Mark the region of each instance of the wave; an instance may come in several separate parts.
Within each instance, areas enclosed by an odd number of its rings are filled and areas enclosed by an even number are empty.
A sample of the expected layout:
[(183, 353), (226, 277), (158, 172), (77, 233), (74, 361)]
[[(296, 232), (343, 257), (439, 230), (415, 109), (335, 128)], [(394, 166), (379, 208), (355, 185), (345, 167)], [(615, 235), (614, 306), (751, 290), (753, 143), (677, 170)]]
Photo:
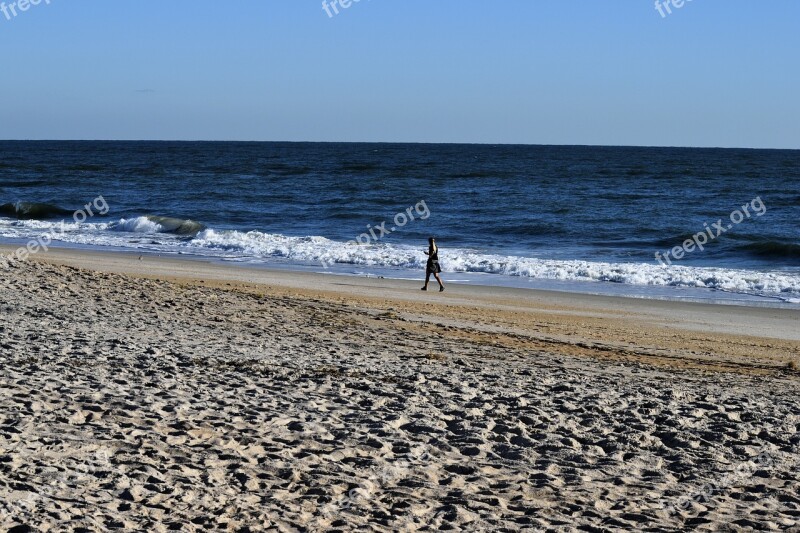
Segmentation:
[(626, 169), (625, 174), (628, 176), (633, 176), (635, 177), (647, 175), (651, 172), (649, 168), (643, 167), (634, 167)]
[(191, 220), (151, 215), (147, 215), (146, 218), (162, 227), (162, 232), (163, 232), (186, 236), (194, 236), (207, 228), (204, 224)]
[(15, 203), (8, 203), (0, 205), (0, 215), (2, 215), (23, 220), (42, 220), (71, 215), (72, 211), (67, 210), (55, 205), (43, 203), (27, 202), (17, 202)]
[(110, 223), (108, 229), (112, 231), (135, 233), (150, 234), (161, 233), (163, 228), (158, 224), (150, 220), (149, 217), (141, 216), (130, 219), (123, 218), (116, 222)]
[(16, 181), (12, 181), (0, 180), (0, 184), (4, 187), (15, 188), (32, 188), (50, 185), (53, 183), (46, 180), (34, 180)]
[(569, 234), (567, 229), (556, 224), (540, 223), (521, 222), (519, 223), (497, 224), (494, 229), (499, 235), (517, 237), (546, 236), (552, 237), (557, 236), (565, 236)]
[(765, 241), (761, 242), (756, 242), (740, 246), (737, 248), (758, 257), (771, 258), (800, 258), (800, 244), (782, 242), (778, 241)]
[[(276, 164), (270, 166), (267, 170), (267, 172), (277, 174), (283, 176), (300, 176), (309, 174), (315, 170), (311, 167), (305, 166), (295, 166), (287, 164)], [(220, 169), (220, 172), (228, 172), (231, 170), (226, 168), (224, 169)]]
[(115, 223), (111, 223), (108, 228), (113, 231), (121, 231), (135, 233), (153, 234), (158, 233), (168, 233), (177, 235), (194, 237), (200, 232), (206, 229), (205, 225), (195, 221), (184, 219), (152, 215), (146, 215), (128, 219), (124, 218)]
[(370, 162), (344, 162), (340, 165), (339, 170), (341, 172), (364, 172), (376, 170), (382, 166), (378, 163)]
[(691, 240), (694, 234), (678, 230), (664, 229), (648, 227), (644, 227), (638, 232), (642, 235), (655, 235), (653, 239), (649, 240), (645, 238), (641, 238), (636, 241), (649, 248), (653, 248), (659, 250), (666, 249), (670, 249), (675, 246), (679, 246), (687, 240)]
[[(800, 276), (785, 273), (708, 267), (664, 266), (653, 263), (614, 263), (577, 260), (561, 260), (489, 254), (467, 249), (448, 249), (441, 252), (442, 267), (447, 271), (455, 272), (497, 274), (509, 276), (569, 281), (604, 282), (638, 285), (707, 288), (747, 294), (767, 296), (800, 294)], [(323, 237), (292, 237), (258, 232), (218, 231), (209, 229), (202, 232), (191, 242), (191, 246), (258, 258), (279, 258), (298, 262), (322, 264), (339, 264), (410, 269), (423, 269), (427, 258), (420, 248), (379, 243), (365, 245), (330, 240)]]
[(78, 165), (69, 166), (64, 169), (68, 171), (83, 172), (100, 172), (105, 170), (105, 167), (99, 165), (89, 164), (82, 164)]
[(365, 245), (331, 240), (320, 236), (292, 237), (279, 234), (270, 234), (257, 231), (243, 232), (206, 229), (190, 242), (192, 246), (235, 253), (260, 258), (279, 258), (306, 263), (331, 264), (336, 263), (369, 266), (376, 266), (410, 268), (418, 268), (426, 264), (427, 258), (421, 251), (412, 248), (379, 244)]
[[(276, 261), (297, 264), (328, 266), (335, 265), (422, 271), (427, 261), (422, 246), (411, 246), (383, 241), (363, 244), (333, 240), (319, 236), (299, 237), (253, 231), (246, 232), (205, 228), (202, 224), (189, 220), (150, 215), (110, 222), (63, 223), (50, 221), (0, 219), (0, 237), (30, 238), (52, 229), (57, 232), (56, 240), (94, 246), (110, 246), (150, 250), (169, 253), (183, 253), (239, 261), (250, 261), (262, 264)], [(447, 273), (479, 273), (547, 280), (612, 283), (639, 286), (662, 286), (712, 289), (737, 293), (800, 301), (800, 272), (792, 270), (769, 271), (627, 262), (607, 262), (566, 259), (543, 259), (522, 256), (494, 254), (467, 248), (443, 248), (440, 254), (442, 266)], [(131, 234), (148, 236), (144, 238), (131, 238)]]

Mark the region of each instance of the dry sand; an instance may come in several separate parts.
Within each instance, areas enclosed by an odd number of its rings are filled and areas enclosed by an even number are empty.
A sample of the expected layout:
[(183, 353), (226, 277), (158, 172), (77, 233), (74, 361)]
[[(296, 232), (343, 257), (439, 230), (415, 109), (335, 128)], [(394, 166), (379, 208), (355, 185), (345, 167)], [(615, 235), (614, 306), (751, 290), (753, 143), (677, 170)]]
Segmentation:
[(418, 291), (419, 283), (256, 270), (124, 254), (52, 251), (0, 275), (0, 527), (25, 525), (36, 531), (88, 530), (375, 531), (431, 531), (800, 530), (800, 486), (798, 468), (800, 374), (787, 366), (800, 361), (800, 311), (734, 307), (450, 285), (444, 294)]

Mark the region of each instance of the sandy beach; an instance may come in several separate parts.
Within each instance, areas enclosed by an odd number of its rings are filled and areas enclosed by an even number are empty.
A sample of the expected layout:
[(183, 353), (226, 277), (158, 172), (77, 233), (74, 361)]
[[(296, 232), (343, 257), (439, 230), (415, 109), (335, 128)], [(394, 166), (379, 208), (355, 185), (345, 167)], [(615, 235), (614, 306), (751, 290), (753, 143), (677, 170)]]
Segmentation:
[(5, 106), (0, 106), (0, 533), (186, 532), (279, 533), (419, 532), (536, 533), (800, 532), (800, 73), (795, 67), (800, 2), (466, 2), (326, 0), (315, 2), (92, 2), (0, 0)]
[(276, 271), (129, 254), (50, 250), (0, 274), (0, 526), (17, 531), (113, 530), (166, 531), (540, 531), (697, 530), (701, 531), (800, 530), (800, 371), (800, 310), (685, 303), (449, 284), (446, 293), (420, 292), (418, 282)]

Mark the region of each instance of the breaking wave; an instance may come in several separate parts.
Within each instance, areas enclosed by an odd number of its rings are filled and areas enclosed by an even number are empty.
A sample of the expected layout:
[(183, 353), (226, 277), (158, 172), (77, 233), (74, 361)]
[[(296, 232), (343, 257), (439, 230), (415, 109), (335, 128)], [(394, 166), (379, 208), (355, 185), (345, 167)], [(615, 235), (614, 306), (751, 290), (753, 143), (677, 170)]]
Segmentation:
[(29, 202), (17, 202), (15, 203), (8, 203), (0, 205), (0, 215), (14, 218), (22, 220), (42, 220), (71, 215), (73, 212), (52, 204)]
[(167, 233), (184, 236), (194, 236), (205, 229), (204, 225), (196, 221), (175, 218), (151, 215), (147, 215), (128, 219), (123, 218), (117, 222), (109, 224), (109, 229), (113, 231), (118, 231), (149, 234), (162, 233)]
[[(441, 254), (442, 267), (449, 272), (470, 272), (553, 280), (619, 283), (623, 284), (707, 288), (762, 296), (793, 295), (800, 294), (800, 275), (788, 273), (708, 267), (671, 266), (643, 263), (615, 263), (574, 260), (558, 260), (482, 253), (478, 251), (465, 249), (446, 249)], [(308, 263), (343, 264), (411, 269), (423, 269), (427, 259), (420, 248), (380, 243), (365, 245), (330, 240), (322, 237), (296, 237), (252, 231), (248, 232), (204, 230), (191, 242), (192, 246), (263, 258), (277, 257), (293, 261)]]

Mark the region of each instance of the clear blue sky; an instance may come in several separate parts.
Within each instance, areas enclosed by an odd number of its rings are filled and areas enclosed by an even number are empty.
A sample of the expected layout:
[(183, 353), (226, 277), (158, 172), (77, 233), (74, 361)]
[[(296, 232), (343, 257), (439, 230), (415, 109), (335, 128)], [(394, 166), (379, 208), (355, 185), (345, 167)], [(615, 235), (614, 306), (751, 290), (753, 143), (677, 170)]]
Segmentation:
[(160, 139), (459, 142), (800, 148), (800, 0), (693, 0), (662, 19), (651, 0), (362, 0), (329, 19), (319, 0), (49, 0), (9, 19), (0, 12), (0, 139)]

